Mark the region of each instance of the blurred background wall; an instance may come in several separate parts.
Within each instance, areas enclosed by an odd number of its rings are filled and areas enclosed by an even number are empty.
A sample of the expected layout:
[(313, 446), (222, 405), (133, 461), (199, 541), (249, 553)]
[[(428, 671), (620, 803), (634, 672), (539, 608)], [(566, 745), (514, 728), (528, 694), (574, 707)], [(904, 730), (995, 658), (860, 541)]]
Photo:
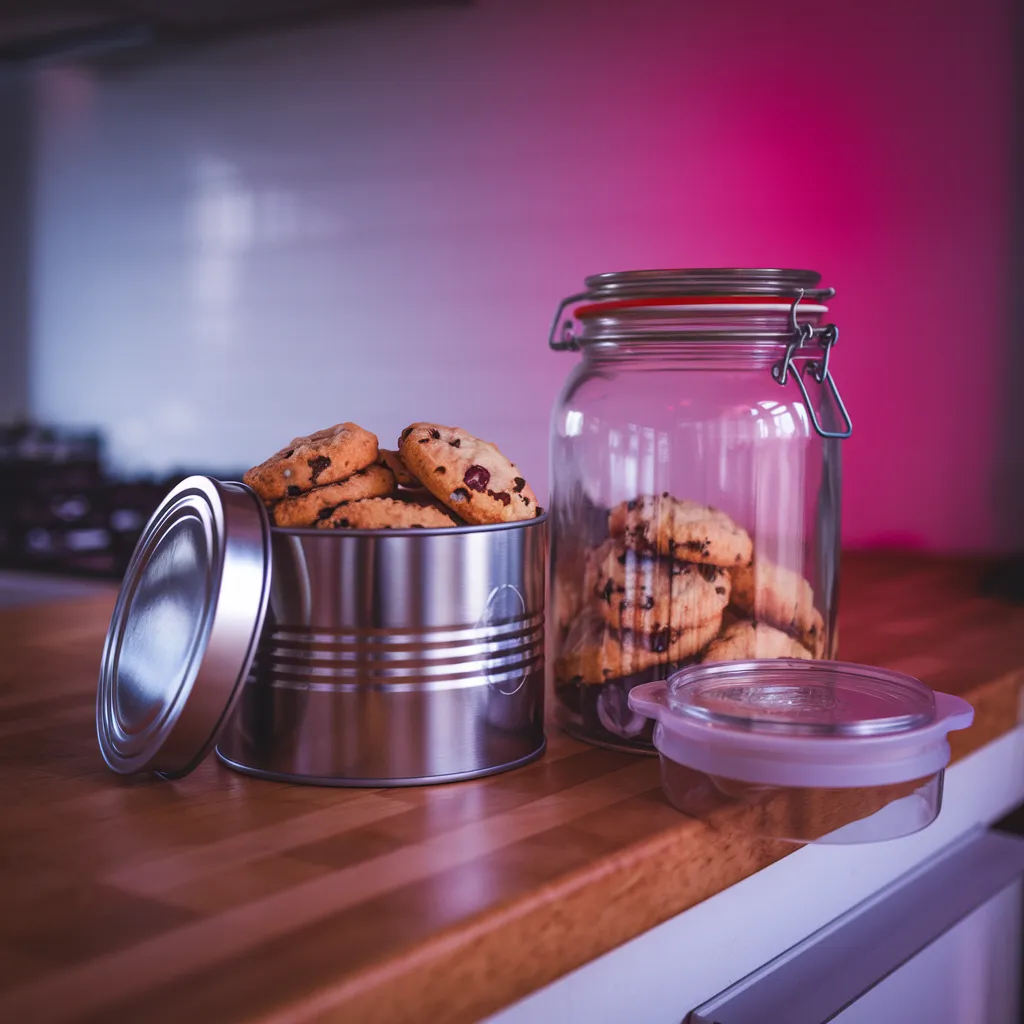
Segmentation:
[[(30, 255), (28, 280), (4, 275), (2, 416), (19, 410), (19, 360), (27, 360), (27, 404), (39, 420), (103, 429), (114, 469), (128, 474), (185, 465), (245, 467), (305, 431), (350, 418), (378, 432), (386, 445), (412, 419), (457, 423), (500, 443), (545, 490), (549, 410), (574, 357), (548, 353), (545, 335), (557, 302), (592, 272), (653, 266), (762, 265), (816, 268), (839, 291), (832, 308), (842, 335), (833, 368), (856, 425), (845, 452), (844, 538), (849, 546), (898, 544), (939, 550), (1000, 552), (1024, 541), (1019, 345), (1010, 320), (1020, 272), (1020, 163), (1013, 0), (895, 0), (863, 3), (514, 0), (479, 0), (465, 7), (394, 11), (157, 53), (142, 52), (42, 69), (32, 76), (31, 238), (0, 188), (0, 229), (20, 237)], [(3, 125), (5, 152), (22, 125), (13, 101)]]
[(31, 331), (30, 318), (30, 288), (32, 217), (33, 84), (26, 75), (0, 72), (0, 423), (27, 416), (29, 411), (28, 363)]

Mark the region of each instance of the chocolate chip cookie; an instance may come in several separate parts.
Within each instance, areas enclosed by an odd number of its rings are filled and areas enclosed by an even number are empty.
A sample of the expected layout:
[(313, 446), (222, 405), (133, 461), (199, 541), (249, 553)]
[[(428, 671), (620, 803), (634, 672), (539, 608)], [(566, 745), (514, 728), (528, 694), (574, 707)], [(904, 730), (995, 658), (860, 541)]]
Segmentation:
[(247, 471), (242, 478), (264, 501), (273, 501), (298, 495), (315, 487), (338, 482), (373, 464), (378, 458), (378, 443), (375, 435), (353, 423), (345, 422), (303, 437), (299, 437), (261, 464)]
[(752, 542), (749, 534), (722, 511), (694, 501), (676, 498), (665, 492), (658, 495), (643, 495), (613, 507), (609, 515), (609, 527), (611, 535), (621, 537), (625, 545), (638, 552), (668, 555), (682, 561), (703, 563), (729, 568), (749, 564), (752, 556)]
[(433, 505), (422, 504), (385, 497), (377, 497), (346, 503), (335, 508), (328, 518), (319, 520), (316, 525), (322, 529), (396, 529), (450, 527), (461, 525), (452, 514)]
[(328, 518), (336, 507), (344, 503), (391, 494), (395, 486), (395, 479), (390, 470), (379, 464), (374, 464), (339, 482), (317, 487), (295, 497), (284, 498), (272, 506), (270, 513), (273, 523), (280, 527), (302, 528), (315, 526), (319, 520)]
[(702, 662), (716, 662), (755, 659), (771, 659), (782, 658), (811, 659), (811, 653), (788, 634), (765, 623), (740, 620), (725, 629), (719, 638), (712, 642), (702, 657)]
[(814, 592), (808, 581), (801, 575), (762, 558), (756, 558), (752, 564), (736, 569), (733, 575), (732, 605), (744, 616), (776, 627), (796, 637), (802, 645), (819, 658), (824, 649), (824, 620), (814, 604)]
[(651, 557), (642, 555), (614, 541), (610, 546), (605, 545), (593, 592), (598, 599), (602, 616), (616, 630), (636, 633), (655, 634), (666, 628), (682, 631), (715, 622), (715, 633), (721, 623), (722, 613), (729, 601), (731, 582), (728, 572), (714, 565), (678, 561), (668, 557)]
[(420, 480), (413, 475), (403, 461), (398, 452), (386, 449), (379, 449), (379, 462), (390, 470), (399, 486), (409, 488), (418, 488), (422, 486)]
[(468, 523), (485, 524), (530, 519), (542, 514), (533, 491), (514, 465), (493, 444), (481, 440), (459, 428), (416, 422), (404, 430), (399, 441), (399, 452), (408, 469), (444, 504)]

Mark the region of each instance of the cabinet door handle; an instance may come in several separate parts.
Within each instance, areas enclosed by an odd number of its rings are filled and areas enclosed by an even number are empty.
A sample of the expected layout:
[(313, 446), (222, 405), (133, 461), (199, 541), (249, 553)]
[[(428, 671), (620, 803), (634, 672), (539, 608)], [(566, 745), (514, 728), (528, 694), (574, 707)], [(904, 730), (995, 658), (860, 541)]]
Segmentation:
[(767, 1021), (784, 1021), (788, 1024), (819, 1024), (832, 1018), (1024, 873), (1024, 839), (988, 830), (975, 830), (921, 867), (905, 875), (748, 976), (692, 1011), (683, 1024), (763, 1024)]

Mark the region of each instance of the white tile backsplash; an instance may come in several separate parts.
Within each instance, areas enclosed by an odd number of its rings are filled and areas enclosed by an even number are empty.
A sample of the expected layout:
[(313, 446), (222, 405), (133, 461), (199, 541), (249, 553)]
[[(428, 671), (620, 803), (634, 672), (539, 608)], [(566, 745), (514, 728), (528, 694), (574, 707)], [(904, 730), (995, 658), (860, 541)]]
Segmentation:
[[(244, 468), (300, 433), (346, 418), (362, 422), (390, 445), (406, 421), (450, 421), (499, 442), (545, 492), (549, 410), (573, 358), (547, 352), (546, 331), (558, 300), (594, 271), (656, 265), (801, 265), (821, 270), (840, 290), (835, 309), (844, 334), (835, 365), (858, 428), (847, 449), (846, 534), (854, 544), (900, 533), (926, 546), (998, 546), (1006, 540), (990, 506), (1001, 401), (998, 379), (979, 381), (978, 414), (956, 420), (932, 415), (963, 397), (955, 368), (968, 330), (997, 363), (1007, 340), (1002, 308), (953, 310), (919, 298), (955, 272), (967, 292), (1006, 271), (1006, 227), (999, 215), (1009, 193), (1010, 6), (1002, 0), (978, 0), (966, 21), (915, 0), (899, 0), (885, 9), (822, 12), (811, 3), (686, 5), (660, 0), (583, 4), (562, 0), (481, 0), (469, 7), (406, 11), (42, 73), (38, 85), (31, 397), (40, 418), (105, 428), (116, 467), (129, 472), (189, 465)], [(913, 367), (925, 358), (938, 368), (926, 389), (911, 387)]]

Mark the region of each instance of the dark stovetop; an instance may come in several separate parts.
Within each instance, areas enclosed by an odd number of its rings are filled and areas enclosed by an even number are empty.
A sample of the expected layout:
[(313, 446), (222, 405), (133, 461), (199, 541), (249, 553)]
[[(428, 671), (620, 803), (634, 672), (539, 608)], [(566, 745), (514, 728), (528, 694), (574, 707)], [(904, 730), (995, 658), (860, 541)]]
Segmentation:
[(209, 472), (196, 468), (185, 468), (157, 476), (127, 479), (105, 472), (102, 461), (102, 442), (99, 435), (32, 426), (0, 427), (0, 569), (52, 573), (68, 576), (120, 579), (144, 525), (170, 489), (187, 476), (200, 471), (224, 479), (239, 479), (241, 474)]

